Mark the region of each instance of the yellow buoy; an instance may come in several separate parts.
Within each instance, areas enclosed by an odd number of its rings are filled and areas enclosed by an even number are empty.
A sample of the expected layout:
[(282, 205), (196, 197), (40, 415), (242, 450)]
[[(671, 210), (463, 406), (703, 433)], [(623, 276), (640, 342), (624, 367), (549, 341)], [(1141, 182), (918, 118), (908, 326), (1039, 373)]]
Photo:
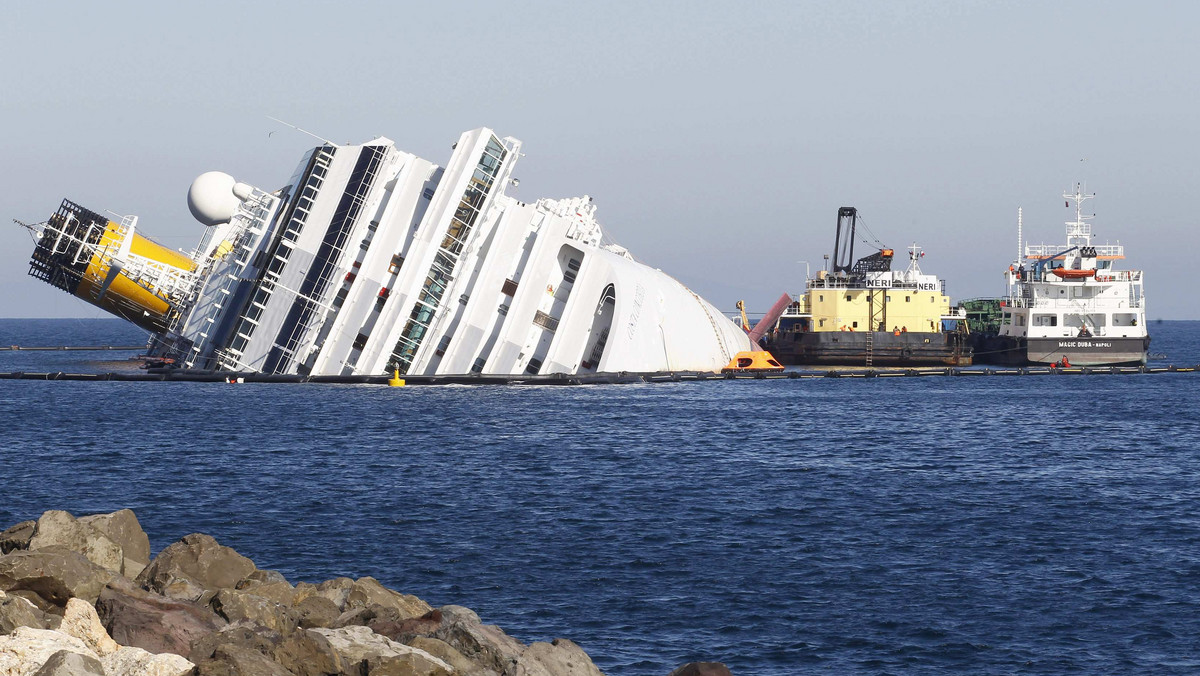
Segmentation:
[(393, 377), (389, 379), (388, 384), (391, 387), (402, 387), (406, 385), (405, 380), (399, 377), (398, 370), (394, 370)]

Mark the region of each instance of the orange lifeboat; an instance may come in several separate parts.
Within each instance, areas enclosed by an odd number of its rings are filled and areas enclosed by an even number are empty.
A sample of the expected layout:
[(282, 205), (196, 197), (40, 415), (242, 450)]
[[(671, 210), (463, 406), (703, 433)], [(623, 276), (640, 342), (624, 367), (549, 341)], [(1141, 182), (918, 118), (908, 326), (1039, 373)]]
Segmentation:
[(785, 369), (768, 351), (761, 350), (757, 351), (739, 351), (726, 367), (722, 369), (722, 373), (756, 373), (781, 372)]
[(1095, 276), (1096, 272), (1094, 269), (1081, 270), (1061, 268), (1054, 268), (1052, 273), (1064, 279), (1075, 279), (1091, 277)]

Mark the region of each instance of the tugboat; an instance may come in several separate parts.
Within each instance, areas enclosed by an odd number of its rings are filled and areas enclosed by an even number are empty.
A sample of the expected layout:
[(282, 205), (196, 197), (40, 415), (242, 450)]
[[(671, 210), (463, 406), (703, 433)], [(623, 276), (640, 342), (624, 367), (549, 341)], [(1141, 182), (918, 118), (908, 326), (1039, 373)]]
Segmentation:
[(921, 271), (919, 262), (926, 254), (915, 244), (909, 248), (909, 265), (904, 271), (891, 270), (895, 251), (887, 247), (854, 262), (853, 249), (858, 217), (855, 207), (839, 208), (832, 269), (820, 271), (815, 279), (806, 279), (806, 293), (797, 297), (783, 313), (773, 331), (767, 335), (767, 348), (784, 365), (822, 364), (857, 366), (970, 366), (973, 352), (967, 340), (966, 315), (960, 310), (951, 311), (943, 280)]
[[(1067, 363), (1077, 366), (1145, 365), (1150, 341), (1146, 325), (1143, 274), (1141, 270), (1115, 270), (1114, 262), (1125, 258), (1122, 244), (1092, 245), (1091, 217), (1082, 214), (1082, 204), (1096, 194), (1085, 194), (1082, 185), (1077, 183), (1073, 193), (1063, 193), (1067, 206), (1075, 202), (1075, 220), (1066, 223), (1066, 245), (1022, 245), (1022, 214), (1018, 211), (1018, 258), (1004, 271), (1008, 294), (999, 300), (999, 324), (970, 334), (978, 362), (1009, 365), (1051, 365)], [(976, 312), (997, 301), (979, 300), (967, 311)]]

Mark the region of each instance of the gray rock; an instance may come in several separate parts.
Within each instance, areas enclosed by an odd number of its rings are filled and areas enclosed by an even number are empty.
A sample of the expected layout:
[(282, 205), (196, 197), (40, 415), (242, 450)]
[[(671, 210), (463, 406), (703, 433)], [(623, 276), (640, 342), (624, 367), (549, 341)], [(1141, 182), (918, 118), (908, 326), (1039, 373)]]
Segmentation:
[(372, 577), (364, 577), (354, 581), (349, 590), (346, 600), (346, 608), (363, 608), (376, 605), (394, 609), (398, 613), (399, 619), (405, 619), (419, 617), (431, 611), (432, 607), (417, 597), (398, 593), (385, 587)]
[(731, 673), (726, 665), (716, 662), (692, 662), (681, 666), (671, 672), (668, 676), (731, 676)]
[(101, 514), (79, 517), (78, 521), (96, 528), (121, 547), (124, 559), (122, 574), (133, 579), (150, 561), (150, 546), (149, 539), (133, 511), (128, 509), (123, 509), (107, 514)]
[(66, 650), (62, 650), (52, 655), (34, 674), (34, 676), (105, 676), (104, 670), (100, 660), (92, 656)]
[(477, 613), (469, 608), (463, 606), (450, 604), (442, 606), (438, 609), (446, 623), (480, 624), (481, 620)]
[(313, 629), (308, 632), (325, 636), (344, 662), (350, 665), (367, 661), (367, 676), (378, 673), (382, 676), (420, 675), (425, 676), (454, 676), (454, 670), (449, 664), (422, 650), (392, 641), (362, 626), (353, 626), (337, 629)]
[(222, 649), (231, 648), (251, 650), (272, 658), (285, 638), (277, 632), (246, 624), (238, 624), (226, 626), (201, 638), (194, 643), (187, 657), (197, 664), (214, 659)]
[(229, 622), (245, 621), (285, 634), (289, 633), (298, 626), (299, 616), (297, 612), (289, 607), (254, 593), (232, 589), (221, 589), (209, 604), (213, 611)]
[(122, 574), (124, 557), (121, 546), (100, 531), (85, 523), (80, 522), (68, 512), (57, 510), (48, 510), (37, 521), (34, 533), (27, 548), (32, 551), (55, 546), (60, 546), (83, 555), (90, 561), (117, 574)]
[(340, 674), (349, 672), (351, 665), (347, 665), (326, 637), (318, 633), (301, 630), (294, 632), (285, 638), (274, 653), (274, 660), (296, 676), (322, 676), (328, 674)]
[(7, 529), (0, 533), (0, 555), (7, 554), (13, 551), (27, 549), (35, 529), (36, 521), (29, 520), (19, 523)]
[(298, 614), (298, 622), (300, 627), (306, 629), (322, 627), (326, 628), (333, 627), (341, 614), (336, 604), (329, 599), (322, 596), (313, 595), (306, 598), (294, 605), (294, 609)]
[(168, 652), (187, 656), (197, 640), (227, 625), (226, 621), (207, 608), (188, 602), (169, 598), (139, 589), (127, 581), (119, 580), (106, 587), (100, 594), (96, 608), (103, 624), (112, 638), (122, 645), (139, 647), (153, 653)]
[(463, 622), (446, 623), (430, 637), (444, 641), (480, 667), (504, 674), (517, 673), (520, 658), (525, 649), (524, 645), (495, 626)]
[(47, 603), (63, 609), (70, 598), (77, 597), (94, 604), (104, 586), (116, 576), (113, 572), (95, 564), (80, 554), (60, 546), (50, 546), (37, 550), (19, 550), (0, 557), (0, 590), (11, 592), (24, 590), (34, 592)]
[(136, 578), (138, 583), (171, 598), (193, 601), (199, 600), (205, 591), (217, 591), (221, 589), (232, 589), (255, 570), (253, 562), (230, 548), (221, 545), (211, 536), (200, 534), (191, 534), (165, 548)]
[(468, 658), (448, 644), (441, 640), (422, 636), (418, 636), (407, 643), (413, 647), (424, 651), (438, 658), (455, 669), (456, 673), (466, 676), (499, 676), (496, 672), (488, 670), (472, 662)]
[(266, 582), (257, 582), (244, 580), (237, 585), (236, 590), (241, 592), (250, 593), (270, 600), (281, 605), (290, 606), (295, 605), (297, 594), (296, 589), (286, 581), (278, 582), (274, 581)]
[(518, 661), (521, 668), (530, 676), (544, 674), (544, 676), (604, 676), (587, 655), (577, 644), (569, 640), (559, 638), (550, 643), (540, 642), (532, 643), (521, 655)]
[(197, 676), (293, 676), (293, 674), (261, 653), (252, 649), (231, 645), (219, 647), (212, 656), (196, 663)]
[(229, 626), (198, 641), (193, 648), (190, 657), (197, 665), (201, 674), (212, 676), (220, 674), (271, 674), (272, 670), (264, 665), (264, 660), (274, 663), (294, 676), (320, 676), (331, 674), (352, 673), (326, 638), (318, 634), (301, 630), (295, 631), (285, 636), (277, 632), (245, 624)]
[(8, 634), (21, 626), (42, 629), (46, 628), (45, 624), (44, 613), (31, 602), (24, 598), (17, 596), (9, 595), (0, 590), (0, 635)]
[(299, 603), (312, 596), (319, 596), (329, 600), (337, 607), (339, 614), (346, 609), (346, 604), (350, 591), (354, 584), (354, 580), (346, 577), (341, 577), (315, 584), (303, 583), (296, 585), (296, 596), (294, 602)]
[(259, 569), (252, 572), (235, 587), (238, 589), (246, 589), (261, 584), (281, 583), (292, 587), (285, 577), (277, 571), (271, 570), (263, 570)]

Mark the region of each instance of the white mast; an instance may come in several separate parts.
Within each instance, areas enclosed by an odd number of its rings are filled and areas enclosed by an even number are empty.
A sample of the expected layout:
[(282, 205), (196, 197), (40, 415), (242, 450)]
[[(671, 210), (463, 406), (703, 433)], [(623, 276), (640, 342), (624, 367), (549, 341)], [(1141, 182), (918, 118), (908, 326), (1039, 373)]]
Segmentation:
[(1018, 250), (1017, 261), (1023, 261), (1024, 255), (1022, 224), (1022, 208), (1018, 207), (1018, 226), (1017, 230), (1018, 246)]
[(1075, 201), (1076, 221), (1066, 222), (1067, 247), (1078, 246), (1082, 247), (1089, 246), (1092, 232), (1090, 222), (1096, 215), (1082, 216), (1082, 205), (1085, 200), (1094, 198), (1095, 194), (1084, 194), (1082, 184), (1076, 183), (1074, 194), (1064, 193), (1064, 198)]

